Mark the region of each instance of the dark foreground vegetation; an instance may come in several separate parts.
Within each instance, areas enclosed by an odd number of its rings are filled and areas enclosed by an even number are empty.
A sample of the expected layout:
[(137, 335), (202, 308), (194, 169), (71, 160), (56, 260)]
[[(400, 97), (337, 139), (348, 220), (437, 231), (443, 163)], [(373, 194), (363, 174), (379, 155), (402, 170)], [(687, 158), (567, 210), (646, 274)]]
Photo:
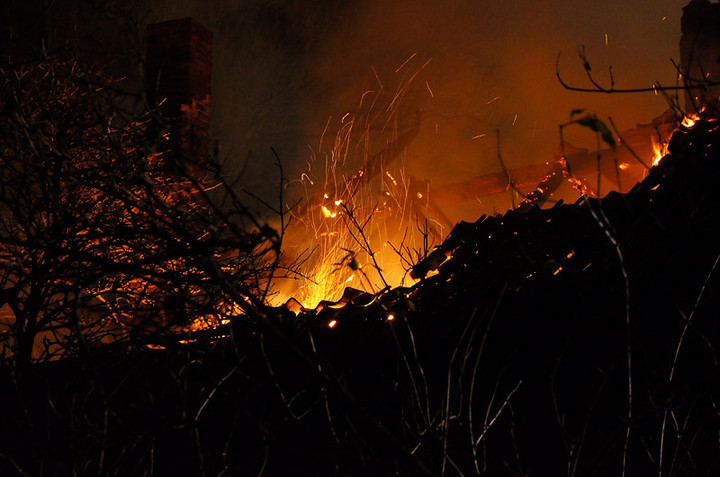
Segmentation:
[[(712, 123), (700, 123), (692, 130), (675, 132), (668, 155), (631, 192), (539, 209), (458, 224), (439, 251), (416, 269), (421, 274), (436, 267), (438, 272), (410, 288), (391, 290), (379, 296), (348, 292), (346, 306), (294, 314), (283, 309), (261, 309), (264, 319), (235, 319), (231, 324), (189, 335), (153, 339), (165, 349), (126, 344), (99, 347), (66, 359), (35, 365), (20, 373), (11, 366), (1, 370), (0, 461), (1, 475), (610, 475), (714, 475), (719, 469), (720, 396), (717, 267), (720, 255), (720, 135)], [(438, 254), (452, 256), (438, 267)]]

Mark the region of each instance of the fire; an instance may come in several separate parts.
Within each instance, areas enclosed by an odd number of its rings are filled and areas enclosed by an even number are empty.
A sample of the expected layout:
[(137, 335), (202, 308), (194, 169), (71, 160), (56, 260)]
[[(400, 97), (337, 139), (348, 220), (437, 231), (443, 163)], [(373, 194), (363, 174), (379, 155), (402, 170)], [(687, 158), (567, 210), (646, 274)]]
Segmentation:
[(323, 205), (322, 208), (322, 210), (324, 217), (329, 218), (334, 218), (337, 216), (337, 212), (331, 212), (327, 207)]
[[(297, 281), (279, 284), (279, 292), (272, 302), (280, 306), (292, 296), (305, 308), (315, 308), (322, 301), (338, 301), (347, 286), (371, 293), (376, 293), (402, 284), (410, 268), (400, 255), (428, 246), (417, 226), (419, 202), (423, 195), (410, 189), (410, 180), (403, 166), (407, 145), (418, 132), (420, 119), (418, 114), (413, 125), (408, 125), (407, 116), (400, 114), (399, 104), (409, 85), (404, 83), (395, 96), (386, 95), (387, 88), (382, 85), (361, 95), (360, 104), (354, 113), (345, 114), (336, 126), (335, 139), (330, 141), (320, 137), (320, 149), (314, 152), (308, 170), (302, 173), (296, 182), (305, 187), (304, 206), (292, 211), (294, 224), (286, 239), (284, 254), (289, 257), (303, 256), (300, 274)], [(410, 63), (400, 68), (410, 68)]]
[(682, 126), (686, 128), (692, 128), (700, 118), (698, 115), (694, 114), (687, 114), (683, 119), (681, 123)]
[[(653, 166), (657, 165), (664, 156), (668, 154), (668, 144), (667, 139), (653, 136), (651, 146), (652, 144), (653, 155), (652, 164)], [(701, 118), (698, 114), (690, 113), (685, 115), (680, 123), (680, 127), (690, 129), (694, 127)], [(621, 169), (622, 165), (620, 165)]]
[[(371, 293), (378, 293), (388, 288), (403, 284), (409, 268), (397, 251), (428, 249), (427, 234), (423, 245), (416, 229), (418, 209), (423, 206), (428, 208), (432, 198), (415, 187), (411, 190), (408, 175), (392, 154), (404, 154), (405, 144), (398, 146), (394, 144), (408, 129), (407, 120), (399, 114), (399, 96), (390, 98), (391, 108), (383, 108), (383, 93), (388, 90), (381, 85), (375, 90), (366, 91), (362, 96), (358, 109), (335, 121), (337, 129), (334, 139), (321, 138), (319, 151), (313, 151), (312, 162), (296, 181), (305, 187), (305, 208), (292, 214), (297, 236), (289, 240), (297, 255), (306, 253), (301, 274), (297, 282), (280, 291), (274, 304), (282, 304), (292, 296), (305, 308), (315, 308), (321, 301), (336, 302), (348, 286)], [(656, 127), (657, 136), (651, 137), (652, 165), (657, 165), (668, 152), (670, 120)], [(563, 172), (569, 183), (583, 195), (598, 194), (583, 176), (569, 177)], [(623, 177), (635, 177), (636, 163), (617, 161), (617, 168), (624, 173)], [(696, 115), (687, 115), (682, 122), (682, 127), (691, 128), (700, 118)], [(548, 193), (548, 186), (537, 187), (538, 194)], [(648, 147), (646, 135), (642, 146)]]
[(668, 153), (667, 146), (667, 142), (660, 140), (654, 136), (652, 138), (652, 147), (653, 153), (652, 166), (658, 165), (661, 159)]

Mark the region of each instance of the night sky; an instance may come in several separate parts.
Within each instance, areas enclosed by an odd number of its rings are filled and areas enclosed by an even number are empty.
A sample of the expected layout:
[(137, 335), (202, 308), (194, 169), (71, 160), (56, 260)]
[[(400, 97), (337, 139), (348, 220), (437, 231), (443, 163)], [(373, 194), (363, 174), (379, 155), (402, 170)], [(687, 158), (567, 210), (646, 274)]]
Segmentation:
[[(667, 109), (664, 99), (651, 95), (594, 95), (564, 91), (555, 78), (555, 59), (561, 51), (560, 70), (568, 82), (587, 86), (577, 50), (583, 44), (599, 81), (608, 84), (607, 68), (612, 64), (617, 88), (633, 88), (675, 83), (675, 71), (669, 59), (678, 57), (681, 13), (686, 0), (581, 2), (565, 0), (492, 2), (463, 0), (410, 2), (379, 0), (356, 2), (294, 0), (255, 2), (216, 0), (205, 2), (154, 0), (145, 15), (148, 23), (192, 15), (215, 33), (213, 96), (213, 131), (223, 154), (245, 171), (244, 182), (259, 191), (273, 189), (270, 146), (278, 151), (292, 180), (307, 170), (313, 152), (318, 155), (320, 136), (329, 119), (329, 136), (337, 129), (344, 114), (355, 111), (363, 93), (382, 85), (386, 101), (402, 86), (408, 86), (394, 124), (397, 132), (410, 125), (416, 108), (423, 114), (422, 130), (404, 158), (409, 173), (442, 185), (498, 170), (495, 130), (501, 132), (503, 157), (510, 167), (548, 162), (558, 145), (557, 125), (567, 120), (570, 110), (582, 107), (602, 118), (612, 117), (621, 131), (650, 121)], [(485, 211), (490, 202), (473, 204), (459, 213), (469, 219)], [(570, 141), (579, 146), (594, 147), (593, 136), (571, 133)], [(418, 72), (410, 84), (407, 77)]]

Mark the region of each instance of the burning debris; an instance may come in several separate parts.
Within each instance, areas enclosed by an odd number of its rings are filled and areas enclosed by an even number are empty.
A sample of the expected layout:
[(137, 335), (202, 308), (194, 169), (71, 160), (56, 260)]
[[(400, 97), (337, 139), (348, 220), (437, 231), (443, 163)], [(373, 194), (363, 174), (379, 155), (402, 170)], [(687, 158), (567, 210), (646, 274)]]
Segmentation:
[[(717, 374), (715, 300), (709, 292), (717, 285), (716, 267), (720, 251), (716, 238), (720, 230), (720, 132), (715, 121), (702, 121), (674, 133), (668, 147), (670, 152), (628, 193), (613, 192), (602, 198), (582, 198), (574, 204), (559, 203), (548, 209), (533, 208), (458, 224), (442, 244), (413, 268), (418, 284), (377, 294), (348, 290), (342, 299), (286, 318), (297, 328), (314, 336), (314, 342), (352, 390), (364, 396), (363, 386), (369, 385), (358, 368), (370, 349), (385, 356), (401, 353), (385, 364), (372, 360), (376, 370), (388, 371), (404, 353), (417, 353), (416, 368), (407, 370), (428, 388), (411, 390), (408, 399), (427, 399), (435, 413), (422, 420), (423, 411), (406, 401), (401, 407), (419, 414), (409, 446), (418, 448), (413, 457), (429, 465), (446, 460), (466, 472), (476, 468), (497, 472), (509, 464), (549, 475), (559, 473), (569, 465), (578, 473), (605, 475), (625, 465), (627, 473), (669, 472), (707, 472), (715, 466), (717, 424), (712, 404)], [(486, 364), (471, 370), (453, 360), (457, 353)], [(409, 422), (388, 417), (384, 424), (406, 433)], [(627, 423), (628, 376), (632, 376), (631, 420)], [(671, 431), (672, 421), (663, 417), (669, 412), (686, 424)], [(451, 441), (443, 458), (432, 450)], [(456, 414), (444, 414), (443, 405), (450, 405)], [(684, 458), (670, 462), (669, 455), (680, 453)], [(370, 398), (371, 406), (382, 406), (383, 401)], [(608, 233), (623, 252), (619, 257)], [(632, 356), (632, 367), (627, 370), (627, 356)]]

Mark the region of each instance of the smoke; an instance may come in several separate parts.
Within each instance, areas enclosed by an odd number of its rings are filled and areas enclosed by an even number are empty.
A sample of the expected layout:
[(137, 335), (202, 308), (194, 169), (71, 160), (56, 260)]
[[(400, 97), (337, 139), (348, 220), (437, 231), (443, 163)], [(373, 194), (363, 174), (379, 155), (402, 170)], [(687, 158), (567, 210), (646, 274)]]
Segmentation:
[[(416, 109), (422, 113), (421, 131), (404, 158), (408, 173), (439, 186), (499, 170), (496, 134), (499, 130), (503, 156), (510, 167), (548, 162), (558, 145), (558, 124), (567, 121), (571, 109), (583, 108), (603, 118), (612, 117), (621, 130), (650, 121), (667, 109), (663, 99), (652, 94), (636, 95), (583, 94), (565, 91), (555, 79), (556, 57), (562, 51), (559, 66), (565, 80), (576, 85), (588, 85), (575, 51), (583, 44), (599, 81), (609, 86), (608, 67), (612, 67), (617, 88), (649, 87), (655, 81), (674, 85), (676, 75), (669, 58), (678, 56), (679, 22), (685, 0), (580, 2), (565, 0), (496, 2), (472, 0), (429, 1), (367, 0), (361, 2), (282, 0), (251, 2), (217, 0), (205, 2), (153, 0), (145, 17), (150, 22), (192, 15), (215, 32), (212, 129), (224, 152), (249, 188), (269, 191), (277, 184), (270, 147), (276, 148), (292, 180), (305, 171), (326, 127), (332, 132), (345, 114), (355, 112), (365, 91), (382, 91), (385, 108), (399, 91), (403, 92), (400, 109), (393, 110), (395, 134), (411, 124)], [(473, 219), (499, 203), (491, 198), (480, 198), (452, 218)], [(579, 146), (594, 147), (594, 139), (579, 132), (569, 138)]]

